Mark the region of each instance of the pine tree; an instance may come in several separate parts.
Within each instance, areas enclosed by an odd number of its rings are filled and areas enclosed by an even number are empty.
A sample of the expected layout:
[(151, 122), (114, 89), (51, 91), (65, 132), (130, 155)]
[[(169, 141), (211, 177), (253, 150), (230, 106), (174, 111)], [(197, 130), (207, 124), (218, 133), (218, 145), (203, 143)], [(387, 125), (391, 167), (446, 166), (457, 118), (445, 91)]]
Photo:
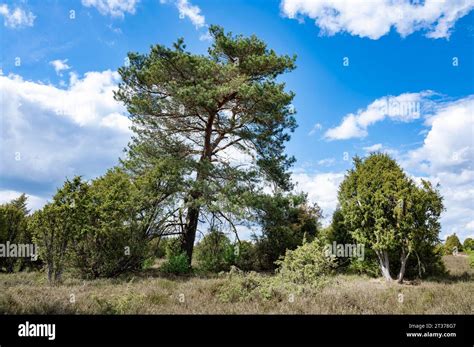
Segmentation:
[(158, 165), (165, 165), (179, 183), (172, 195), (175, 205), (169, 209), (169, 216), (164, 233), (181, 235), (181, 247), (191, 261), (197, 228), (201, 220), (209, 219), (211, 215), (233, 226), (233, 221), (242, 215), (246, 198), (263, 188), (265, 182), (280, 190), (287, 190), (291, 188), (290, 176), (288, 170), (294, 159), (284, 154), (284, 145), (296, 125), (291, 104), (293, 94), (285, 91), (285, 85), (276, 81), (277, 76), (294, 68), (295, 57), (279, 56), (255, 36), (245, 37), (226, 34), (219, 26), (211, 26), (210, 33), (214, 40), (207, 55), (196, 55), (186, 51), (183, 39), (178, 40), (171, 49), (160, 45), (153, 46), (149, 54), (129, 53), (130, 64), (118, 69), (123, 81), (115, 97), (126, 105), (133, 122), (134, 137), (129, 146), (124, 164), (132, 173), (140, 175)]

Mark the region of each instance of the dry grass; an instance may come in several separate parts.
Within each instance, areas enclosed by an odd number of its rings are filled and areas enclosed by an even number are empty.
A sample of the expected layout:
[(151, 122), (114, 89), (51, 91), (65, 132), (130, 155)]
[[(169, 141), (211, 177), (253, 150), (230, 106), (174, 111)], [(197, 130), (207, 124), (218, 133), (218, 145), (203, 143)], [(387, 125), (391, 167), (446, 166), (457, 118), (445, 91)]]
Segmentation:
[[(382, 280), (359, 276), (339, 275), (331, 278), (327, 284), (317, 288), (305, 287), (299, 292), (286, 288), (271, 288), (272, 295), (266, 297), (255, 293), (250, 290), (246, 296), (223, 301), (223, 296), (229, 290), (242, 289), (240, 281), (246, 276), (204, 278), (206, 277), (170, 278), (161, 277), (153, 268), (139, 275), (130, 275), (115, 279), (105, 279), (86, 281), (69, 278), (60, 286), (51, 287), (45, 282), (43, 273), (0, 274), (0, 313), (15, 314), (205, 314), (258, 314), (262, 313), (305, 314), (474, 314), (474, 273), (468, 262), (468, 258), (448, 256), (444, 258), (451, 275), (444, 278), (408, 283), (402, 285), (386, 283)], [(269, 280), (273, 279), (263, 275), (254, 275), (256, 279)]]
[(473, 275), (474, 271), (470, 264), (469, 255), (464, 253), (459, 253), (458, 256), (449, 255), (442, 258), (449, 272), (453, 276), (462, 276)]

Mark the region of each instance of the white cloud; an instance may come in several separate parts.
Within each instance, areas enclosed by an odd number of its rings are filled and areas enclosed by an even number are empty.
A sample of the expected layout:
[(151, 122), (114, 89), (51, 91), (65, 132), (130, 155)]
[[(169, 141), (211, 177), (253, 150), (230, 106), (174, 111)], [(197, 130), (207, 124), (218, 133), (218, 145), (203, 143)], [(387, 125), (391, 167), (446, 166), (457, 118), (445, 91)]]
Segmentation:
[(310, 136), (314, 135), (316, 132), (322, 129), (322, 125), (320, 123), (316, 123), (308, 134)]
[(11, 11), (7, 4), (0, 4), (0, 15), (4, 17), (4, 25), (9, 28), (13, 28), (32, 27), (34, 23), (35, 18), (36, 18), (34, 14), (30, 11), (26, 11), (18, 7), (12, 10)]
[(409, 153), (409, 162), (419, 165), (425, 161), (429, 161), (429, 170), (433, 172), (456, 169), (456, 168), (469, 166), (474, 160), (474, 97), (471, 96), (454, 102), (441, 104), (436, 113), (425, 121), (426, 125), (431, 127), (425, 138), (424, 143), (422, 147)]
[(331, 140), (336, 140), (347, 139), (355, 137), (363, 137), (367, 136), (367, 131), (358, 125), (357, 116), (353, 114), (350, 114), (345, 117), (340, 125), (334, 128), (328, 129), (325, 134), (325, 138)]
[(396, 96), (389, 96), (377, 99), (364, 109), (360, 109), (355, 113), (350, 113), (344, 117), (342, 123), (338, 126), (327, 130), (324, 137), (329, 140), (340, 140), (354, 138), (361, 138), (368, 135), (367, 129), (369, 126), (388, 118), (392, 120), (404, 122), (409, 122), (414, 120), (420, 118), (423, 112), (431, 111), (432, 106), (432, 102), (429, 98), (436, 94), (431, 91), (423, 91), (419, 93), (406, 93)]
[(316, 203), (322, 208), (324, 216), (323, 224), (329, 224), (333, 213), (338, 203), (337, 194), (338, 188), (344, 177), (344, 173), (339, 172), (321, 173), (309, 174), (300, 172), (292, 174), (292, 179), (297, 183), (296, 190), (308, 193), (308, 198), (311, 202)]
[(460, 175), (470, 177), (470, 182), (461, 183), (462, 179), (455, 174), (445, 173), (440, 173), (426, 178), (432, 182), (440, 184), (440, 192), (444, 199), (444, 203), (446, 210), (443, 214), (441, 220), (443, 230), (441, 236), (443, 238), (455, 232), (463, 241), (472, 231), (470, 227), (474, 213), (474, 170), (464, 170)]
[(206, 32), (204, 33), (199, 36), (199, 40), (202, 41), (212, 41), (212, 37), (210, 33), (208, 32)]
[(418, 171), (431, 181), (440, 184), (440, 191), (443, 196), (446, 210), (442, 217), (443, 233), (444, 237), (455, 232), (462, 238), (468, 237), (468, 232), (473, 232), (469, 228), (474, 211), (474, 96), (470, 96), (453, 102), (441, 104), (433, 115), (426, 120), (426, 125), (430, 127), (422, 146), (410, 151), (403, 156), (402, 164), (407, 170)]
[(474, 2), (470, 0), (428, 0), (422, 1), (398, 0), (359, 1), (349, 0), (281, 0), (281, 6), (282, 14), (290, 18), (297, 19), (308, 17), (314, 20), (316, 25), (321, 29), (322, 34), (332, 35), (342, 32), (346, 32), (357, 36), (377, 39), (389, 33), (393, 27), (402, 37), (409, 35), (418, 30), (424, 30), (428, 38), (448, 38), (457, 20), (471, 11), (474, 7)]
[(334, 165), (334, 164), (336, 160), (335, 158), (327, 158), (320, 160), (318, 162), (317, 161), (318, 165), (323, 166), (330, 166)]
[(103, 15), (109, 15), (113, 17), (124, 17), (124, 14), (127, 13), (134, 14), (139, 0), (82, 0), (82, 4), (87, 7), (94, 7)]
[(190, 19), (193, 24), (198, 28), (203, 27), (205, 24), (205, 17), (201, 14), (201, 10), (198, 6), (194, 5), (193, 5), (187, 0), (177, 0), (176, 3), (179, 12), (180, 18), (186, 18)]
[[(115, 72), (109, 70), (101, 72), (87, 72), (82, 79), (74, 73), (70, 73), (70, 80), (67, 89), (60, 89), (54, 86), (25, 80), (18, 75), (0, 76), (0, 95), (2, 95), (2, 136), (0, 140), (1, 151), (0, 156), (0, 179), (5, 187), (7, 182), (14, 182), (15, 187), (35, 187), (25, 193), (34, 194), (40, 190), (44, 195), (59, 186), (65, 178), (80, 174), (90, 178), (103, 173), (105, 169), (114, 165), (130, 138), (131, 133), (128, 128), (130, 121), (126, 116), (126, 108), (113, 99), (113, 91), (117, 86), (119, 75)], [(11, 189), (12, 184), (4, 189)]]
[(100, 120), (99, 125), (106, 128), (115, 129), (124, 133), (126, 133), (130, 131), (131, 122), (129, 118), (120, 113), (116, 112), (114, 112), (106, 115)]
[[(160, 0), (160, 4), (173, 3), (179, 11), (179, 18), (181, 19), (188, 18), (193, 24), (198, 29), (206, 26), (205, 16), (201, 14), (201, 9), (197, 6), (192, 4), (189, 0)], [(205, 40), (209, 40), (211, 36), (204, 34), (200, 35), (200, 40), (204, 41)]]
[(383, 147), (383, 145), (379, 143), (378, 144), (370, 145), (372, 146), (363, 147), (364, 150), (369, 153), (374, 152), (380, 151)]
[(71, 68), (67, 63), (68, 59), (61, 60), (57, 59), (59, 60), (54, 60), (49, 62), (49, 64), (53, 66), (57, 74), (62, 76), (61, 72), (67, 70)]
[(107, 25), (107, 26), (113, 33), (118, 34), (122, 34), (122, 32), (121, 28), (117, 27), (115, 27), (111, 24)]
[[(27, 207), (32, 211), (33, 211), (40, 209), (46, 204), (47, 200), (38, 196), (27, 194)], [(19, 192), (12, 190), (0, 190), (0, 204), (7, 203), (14, 199), (18, 198), (22, 193), (23, 192)]]

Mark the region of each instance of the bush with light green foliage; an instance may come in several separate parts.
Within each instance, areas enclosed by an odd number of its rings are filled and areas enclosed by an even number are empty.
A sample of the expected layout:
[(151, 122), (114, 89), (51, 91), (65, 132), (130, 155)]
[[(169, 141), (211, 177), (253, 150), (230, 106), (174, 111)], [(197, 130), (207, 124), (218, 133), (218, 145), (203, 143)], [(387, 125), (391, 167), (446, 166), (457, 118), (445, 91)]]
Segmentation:
[(222, 302), (236, 302), (248, 300), (268, 300), (273, 299), (284, 300), (288, 295), (300, 293), (307, 290), (314, 290), (328, 283), (329, 279), (329, 275), (333, 273), (336, 266), (336, 260), (332, 257), (326, 254), (322, 240), (316, 239), (311, 242), (306, 242), (302, 245), (294, 250), (288, 250), (285, 256), (282, 260), (275, 262), (278, 267), (275, 275), (271, 276), (263, 274), (259, 274), (253, 271), (246, 273), (234, 267), (227, 274), (227, 280), (219, 290), (218, 297)]
[(219, 289), (217, 296), (220, 301), (233, 303), (237, 302), (261, 300), (265, 301), (275, 299), (279, 301), (286, 300), (290, 294), (294, 295), (302, 292), (304, 287), (287, 281), (281, 276), (270, 276), (252, 271), (247, 273), (241, 272), (234, 272), (231, 270), (227, 275), (227, 280)]
[(297, 284), (311, 284), (316, 283), (323, 277), (332, 273), (337, 265), (334, 257), (326, 254), (324, 247), (323, 242), (318, 239), (316, 239), (311, 242), (305, 243), (294, 250), (288, 250), (284, 258), (276, 262), (279, 267), (278, 272), (284, 279)]

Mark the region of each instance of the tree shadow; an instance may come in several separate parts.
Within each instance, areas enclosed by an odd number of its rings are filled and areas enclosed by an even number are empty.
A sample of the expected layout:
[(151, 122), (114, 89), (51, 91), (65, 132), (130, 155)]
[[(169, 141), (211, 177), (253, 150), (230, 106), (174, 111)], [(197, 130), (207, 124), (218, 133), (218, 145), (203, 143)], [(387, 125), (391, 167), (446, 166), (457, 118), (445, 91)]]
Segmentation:
[(448, 272), (442, 275), (430, 277), (426, 279), (426, 280), (438, 283), (448, 284), (452, 284), (462, 282), (473, 282), (474, 280), (474, 274), (471, 272), (464, 271), (466, 272), (453, 274)]
[(173, 281), (178, 282), (187, 282), (191, 280), (199, 278), (204, 279), (211, 279), (220, 278), (219, 274), (211, 273), (206, 273), (198, 271), (194, 269), (190, 272), (185, 274), (171, 274), (165, 273), (158, 268), (152, 267), (150, 268), (144, 269), (123, 273), (113, 279), (120, 281), (126, 282), (135, 280), (158, 279), (164, 279)]

